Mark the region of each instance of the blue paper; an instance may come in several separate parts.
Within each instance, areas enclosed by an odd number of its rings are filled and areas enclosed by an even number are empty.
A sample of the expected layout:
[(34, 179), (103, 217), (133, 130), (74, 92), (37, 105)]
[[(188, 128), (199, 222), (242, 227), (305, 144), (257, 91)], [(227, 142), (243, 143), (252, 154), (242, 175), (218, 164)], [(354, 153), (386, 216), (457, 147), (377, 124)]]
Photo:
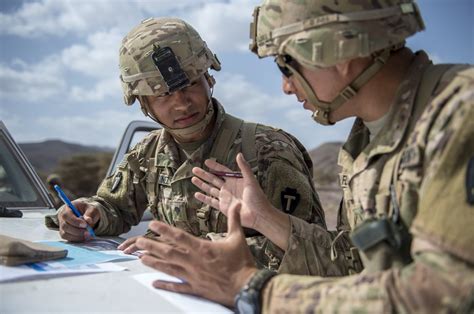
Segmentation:
[(116, 254), (107, 254), (99, 252), (94, 250), (78, 247), (74, 245), (59, 241), (42, 241), (43, 244), (68, 250), (67, 258), (58, 259), (53, 261), (62, 264), (67, 267), (72, 267), (84, 265), (95, 264), (116, 260), (131, 259), (137, 258), (132, 256), (127, 259), (127, 256)]

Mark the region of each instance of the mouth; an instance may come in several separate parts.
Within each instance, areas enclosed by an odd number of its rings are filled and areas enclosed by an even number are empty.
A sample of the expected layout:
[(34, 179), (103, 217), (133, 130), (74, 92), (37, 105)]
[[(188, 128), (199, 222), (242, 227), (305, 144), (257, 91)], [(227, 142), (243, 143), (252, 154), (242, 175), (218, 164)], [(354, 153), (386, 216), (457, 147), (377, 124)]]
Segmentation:
[(200, 113), (192, 113), (194, 114), (187, 115), (174, 120), (175, 124), (176, 124), (181, 127), (186, 127), (192, 125), (195, 121), (199, 114)]

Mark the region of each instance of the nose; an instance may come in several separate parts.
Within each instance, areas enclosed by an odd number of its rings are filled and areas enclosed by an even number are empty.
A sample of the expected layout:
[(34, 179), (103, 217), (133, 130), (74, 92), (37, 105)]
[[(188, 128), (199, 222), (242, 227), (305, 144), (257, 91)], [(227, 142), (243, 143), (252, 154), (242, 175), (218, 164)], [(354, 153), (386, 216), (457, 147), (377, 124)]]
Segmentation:
[(188, 107), (190, 103), (187, 98), (185, 93), (181, 90), (180, 90), (173, 92), (171, 96), (173, 97), (171, 101), (173, 101), (175, 104), (175, 109), (184, 109), (184, 110)]
[(293, 84), (291, 82), (289, 78), (283, 75), (282, 76), (282, 89), (285, 94), (290, 95), (295, 93)]

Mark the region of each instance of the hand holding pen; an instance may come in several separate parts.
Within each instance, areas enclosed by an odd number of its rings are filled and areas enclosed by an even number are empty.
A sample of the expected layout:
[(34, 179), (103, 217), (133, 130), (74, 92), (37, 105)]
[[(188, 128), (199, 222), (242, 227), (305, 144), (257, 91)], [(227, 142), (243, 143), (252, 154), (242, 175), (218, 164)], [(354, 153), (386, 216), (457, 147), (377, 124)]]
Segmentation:
[[(96, 236), (92, 227), (88, 224), (87, 223), (81, 213), (72, 203), (66, 195), (58, 185), (53, 186), (57, 192), (60, 199), (71, 209), (75, 216), (83, 220), (86, 225), (86, 228), (92, 238), (95, 238)], [(71, 239), (65, 238), (69, 240)]]

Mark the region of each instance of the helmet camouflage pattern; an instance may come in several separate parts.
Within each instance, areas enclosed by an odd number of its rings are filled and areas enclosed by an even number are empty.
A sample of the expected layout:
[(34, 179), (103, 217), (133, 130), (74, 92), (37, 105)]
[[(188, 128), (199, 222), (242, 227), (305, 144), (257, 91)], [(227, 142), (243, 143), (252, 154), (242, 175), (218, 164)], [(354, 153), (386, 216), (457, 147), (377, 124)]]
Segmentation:
[(263, 4), (254, 10), (254, 21), (251, 26), (251, 42), (250, 49), (260, 57), (264, 57), (272, 55), (290, 55), (303, 65), (311, 67), (328, 67), (349, 59), (369, 56), (378, 51), (403, 44), (404, 39), (425, 28), (417, 4), (410, 0), (380, 0), (376, 1), (356, 0), (265, 0)]
[(210, 50), (195, 29), (190, 25), (182, 20), (175, 18), (150, 18), (143, 21), (125, 36), (119, 51), (119, 62), (121, 83), (124, 95), (124, 100), (127, 105), (132, 105), (137, 96), (158, 96), (165, 95), (188, 85), (196, 80), (210, 68), (218, 71), (221, 67), (217, 58)]

